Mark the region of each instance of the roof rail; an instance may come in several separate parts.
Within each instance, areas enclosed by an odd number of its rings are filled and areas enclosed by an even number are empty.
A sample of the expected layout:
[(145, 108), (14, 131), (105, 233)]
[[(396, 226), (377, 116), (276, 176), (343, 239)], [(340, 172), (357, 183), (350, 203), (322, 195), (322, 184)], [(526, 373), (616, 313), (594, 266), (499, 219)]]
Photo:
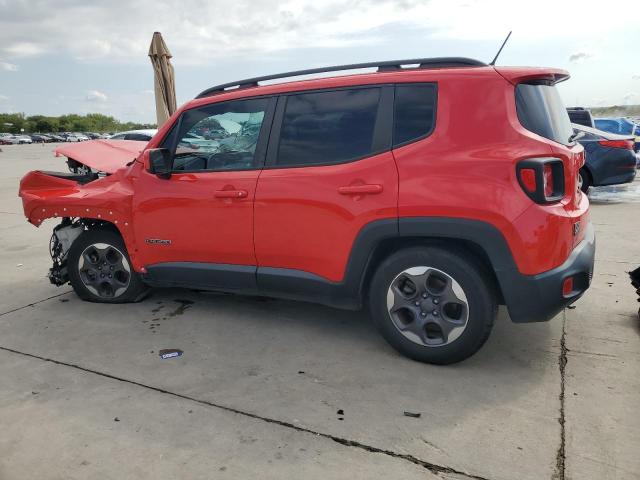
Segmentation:
[(476, 67), (487, 66), (487, 64), (477, 60), (463, 57), (438, 57), (436, 58), (430, 58), (399, 60), (332, 66), (303, 70), (294, 71), (242, 80), (219, 85), (210, 88), (200, 93), (196, 98), (202, 98), (233, 89), (246, 88), (258, 86), (259, 82), (278, 79), (322, 73), (360, 69), (371, 68), (377, 68), (379, 72), (395, 71), (403, 69), (403, 65), (419, 65), (414, 68), (427, 69), (431, 69), (457, 67)]

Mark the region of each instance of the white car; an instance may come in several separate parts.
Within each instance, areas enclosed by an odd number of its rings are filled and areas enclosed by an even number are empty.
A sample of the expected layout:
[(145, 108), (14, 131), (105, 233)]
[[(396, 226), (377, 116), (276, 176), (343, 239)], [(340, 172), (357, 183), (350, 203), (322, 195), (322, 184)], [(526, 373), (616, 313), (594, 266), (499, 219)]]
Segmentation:
[(25, 135), (13, 135), (8, 137), (4, 137), (3, 140), (7, 140), (13, 144), (32, 144), (33, 142), (31, 138)]
[(145, 141), (149, 141), (157, 133), (157, 129), (145, 129), (141, 130), (135, 130), (123, 132), (119, 132), (113, 135), (108, 139), (112, 140), (124, 140)]
[(88, 137), (82, 134), (76, 133), (72, 133), (68, 135), (67, 134), (65, 142), (75, 142), (88, 141), (89, 139)]

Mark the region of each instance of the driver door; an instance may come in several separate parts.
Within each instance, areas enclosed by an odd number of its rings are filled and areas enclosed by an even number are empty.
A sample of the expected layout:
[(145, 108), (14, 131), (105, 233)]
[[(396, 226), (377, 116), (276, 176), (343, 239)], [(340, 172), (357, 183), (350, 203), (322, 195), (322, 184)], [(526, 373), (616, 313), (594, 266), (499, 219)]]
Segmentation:
[(144, 170), (134, 185), (133, 206), (134, 229), (140, 256), (152, 280), (164, 283), (228, 287), (247, 288), (244, 283), (254, 281), (256, 260), (253, 241), (253, 204), (258, 176), (263, 165), (267, 139), (276, 99), (260, 98), (217, 103), (186, 111), (163, 141), (162, 147), (173, 151), (173, 165), (171, 178), (163, 179)]

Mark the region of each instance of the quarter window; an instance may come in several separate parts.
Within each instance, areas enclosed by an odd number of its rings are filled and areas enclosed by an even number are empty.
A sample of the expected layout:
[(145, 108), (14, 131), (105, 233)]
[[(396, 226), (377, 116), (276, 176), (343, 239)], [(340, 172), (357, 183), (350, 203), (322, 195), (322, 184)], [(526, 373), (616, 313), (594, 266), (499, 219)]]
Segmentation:
[(434, 129), (436, 102), (436, 86), (433, 84), (412, 84), (410, 85), (402, 85), (396, 86), (395, 93), (393, 145), (396, 146), (427, 136)]
[(567, 111), (555, 86), (539, 84), (522, 84), (516, 86), (516, 104), (517, 114), (521, 124), (526, 129), (543, 137), (561, 144), (568, 145), (573, 132)]
[(373, 154), (374, 132), (380, 96), (380, 88), (359, 88), (342, 90), (291, 95), (287, 97), (281, 130), (277, 160), (278, 166), (288, 166), (322, 164), (341, 163)]
[[(221, 103), (190, 110), (184, 113), (174, 158), (173, 171), (230, 170), (238, 170), (255, 168), (255, 152), (269, 99), (252, 99)], [(165, 138), (165, 143), (173, 141), (173, 132)], [(164, 148), (172, 148), (168, 144)]]

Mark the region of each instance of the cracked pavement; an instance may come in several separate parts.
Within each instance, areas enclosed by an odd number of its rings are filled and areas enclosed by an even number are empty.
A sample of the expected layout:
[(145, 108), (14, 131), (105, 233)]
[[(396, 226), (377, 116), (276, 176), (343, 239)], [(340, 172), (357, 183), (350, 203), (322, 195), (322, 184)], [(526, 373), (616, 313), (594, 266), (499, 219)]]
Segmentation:
[[(640, 477), (640, 417), (636, 414), (640, 397), (640, 332), (635, 294), (624, 272), (640, 264), (639, 226), (633, 223), (639, 205), (632, 202), (594, 204), (591, 215), (597, 229), (598, 251), (593, 286), (583, 299), (548, 323), (513, 325), (502, 310), (490, 339), (479, 353), (462, 364), (444, 367), (419, 364), (399, 356), (378, 336), (364, 315), (302, 303), (165, 289), (134, 305), (100, 305), (81, 302), (67, 287), (53, 288), (44, 276), (50, 264), (47, 249), (52, 220), (38, 230), (25, 222), (16, 193), (20, 176), (29, 169), (64, 169), (63, 159), (53, 159), (50, 145), (4, 147), (0, 155), (0, 270), (0, 479), (7, 480), (29, 478), (339, 478), (550, 479), (628, 479)], [(159, 349), (180, 348), (185, 355), (161, 361)], [(419, 419), (403, 416), (403, 411), (422, 413)]]

